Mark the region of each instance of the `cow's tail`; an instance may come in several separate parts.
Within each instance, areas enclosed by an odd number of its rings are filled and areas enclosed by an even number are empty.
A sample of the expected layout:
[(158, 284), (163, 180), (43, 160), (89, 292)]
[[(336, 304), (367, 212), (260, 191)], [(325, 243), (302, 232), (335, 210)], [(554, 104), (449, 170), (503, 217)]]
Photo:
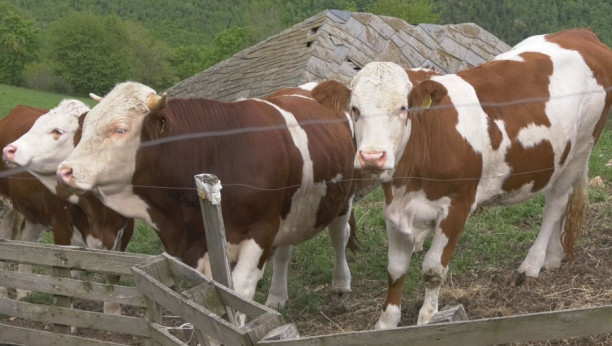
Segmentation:
[(351, 208), (349, 220), (350, 233), (348, 241), (347, 246), (352, 252), (357, 252), (361, 250), (362, 250), (362, 245), (360, 241), (358, 240), (357, 235), (356, 229), (357, 227), (353, 209)]
[(567, 204), (564, 220), (564, 226), (561, 233), (561, 241), (565, 255), (570, 263), (574, 260), (574, 248), (580, 234), (581, 223), (584, 217), (586, 206), (588, 199), (587, 189), (588, 183), (588, 168), (583, 170), (582, 176), (580, 177), (574, 182), (572, 191)]

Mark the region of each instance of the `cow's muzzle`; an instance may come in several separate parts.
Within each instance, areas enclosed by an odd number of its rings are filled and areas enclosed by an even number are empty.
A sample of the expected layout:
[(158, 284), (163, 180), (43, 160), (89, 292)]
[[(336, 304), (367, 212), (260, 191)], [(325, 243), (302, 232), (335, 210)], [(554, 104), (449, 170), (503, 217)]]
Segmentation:
[(381, 171), (385, 169), (384, 167), (386, 162), (387, 158), (386, 152), (382, 151), (358, 151), (358, 161), (361, 167), (356, 167), (363, 170), (372, 171)]

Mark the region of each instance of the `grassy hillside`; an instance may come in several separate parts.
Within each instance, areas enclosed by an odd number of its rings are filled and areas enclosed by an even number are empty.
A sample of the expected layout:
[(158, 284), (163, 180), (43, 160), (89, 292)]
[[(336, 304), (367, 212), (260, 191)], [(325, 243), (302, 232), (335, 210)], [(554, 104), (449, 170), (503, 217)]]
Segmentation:
[[(41, 108), (53, 108), (62, 100), (66, 98), (76, 98), (72, 96), (52, 93), (4, 85), (0, 84), (0, 118), (6, 116), (16, 105), (26, 105)], [(85, 98), (75, 97), (92, 107), (95, 102), (89, 98)]]

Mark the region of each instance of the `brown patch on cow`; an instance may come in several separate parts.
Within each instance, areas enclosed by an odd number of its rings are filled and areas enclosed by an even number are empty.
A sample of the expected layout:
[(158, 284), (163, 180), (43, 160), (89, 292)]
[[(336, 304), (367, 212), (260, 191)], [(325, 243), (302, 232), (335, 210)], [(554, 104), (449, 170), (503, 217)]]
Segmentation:
[(502, 185), (502, 189), (506, 191), (511, 191), (519, 189), (524, 185), (533, 182), (532, 192), (536, 192), (544, 188), (548, 183), (554, 171), (554, 153), (552, 145), (549, 141), (542, 141), (542, 142), (530, 148), (525, 148), (519, 143), (513, 143), (506, 156), (506, 160), (511, 168), (511, 175), (506, 179)]
[[(306, 132), (310, 156), (313, 163), (313, 178), (315, 183), (325, 182), (326, 186), (326, 198), (321, 199), (317, 213), (317, 220), (315, 226), (322, 227), (328, 223), (332, 215), (344, 215), (349, 212), (347, 203), (340, 212), (337, 206), (348, 199), (349, 195), (354, 192), (356, 184), (352, 184), (353, 172), (353, 162), (356, 151), (347, 117), (343, 111), (324, 106), (315, 100), (299, 99), (289, 96), (281, 96), (265, 99), (283, 109), (295, 115), (303, 123), (307, 123), (301, 128)], [(330, 157), (332, 152), (343, 152), (342, 156)], [(311, 96), (307, 92), (304, 96)], [(320, 126), (317, 122), (323, 122)], [(329, 151), (333, 147), (335, 151)]]
[(347, 112), (350, 101), (351, 95), (351, 90), (337, 81), (332, 80), (328, 80), (318, 84), (312, 91), (312, 97), (323, 105), (339, 112)]
[(568, 140), (565, 147), (564, 152), (563, 152), (559, 161), (559, 165), (562, 166), (567, 158), (571, 149), (571, 141)]
[(388, 289), (386, 299), (383, 306), (383, 312), (387, 307), (388, 305), (392, 305), (401, 306), (402, 290), (405, 279), (407, 274), (400, 276), (397, 280), (393, 280), (388, 273)]
[(406, 74), (407, 74), (410, 81), (413, 85), (413, 87), (422, 82), (429, 79), (433, 76), (439, 76), (440, 74), (439, 72), (434, 69), (420, 69), (416, 70), (410, 69), (406, 69)]
[(546, 35), (546, 39), (551, 42), (555, 43), (564, 48), (579, 52), (586, 63), (593, 72), (594, 77), (600, 86), (607, 90), (605, 105), (600, 118), (596, 125), (592, 134), (596, 143), (602, 131), (609, 114), (612, 106), (612, 90), (608, 90), (612, 85), (612, 52), (610, 48), (601, 42), (591, 30), (581, 29), (568, 29), (554, 34)]
[(501, 131), (497, 125), (493, 120), (491, 117), (487, 117), (488, 128), (488, 132), (491, 143), (492, 149), (495, 150), (499, 149), (499, 145), (500, 146), (503, 139), (503, 135)]
[(88, 112), (84, 112), (86, 113), (81, 114), (78, 119), (78, 127), (75, 133), (73, 140), (74, 146), (76, 147), (80, 141), (82, 136), (82, 130), (84, 121), (86, 116), (87, 116)]
[(454, 199), (451, 203), (448, 211), (448, 215), (440, 222), (440, 228), (448, 239), (448, 241), (443, 250), (440, 260), (440, 262), (443, 267), (447, 267), (450, 262), (456, 246), (465, 226), (472, 205), (475, 199), (476, 186), (472, 187), (468, 187), (457, 193), (456, 196), (461, 196), (461, 199)]
[(530, 125), (551, 127), (550, 122), (545, 113), (546, 103), (550, 96), (548, 89), (549, 79), (553, 72), (553, 66), (549, 56), (539, 53), (527, 52), (519, 55), (525, 60), (521, 62), (509, 60), (492, 61), (486, 64), (470, 70), (459, 72), (458, 75), (473, 86), (483, 109), (491, 122), (495, 120), (502, 120), (510, 140), (514, 140), (521, 130)]
[(387, 205), (387, 206), (391, 203), (393, 199), (392, 190), (392, 185), (388, 183), (382, 183), (381, 185), (385, 198), (385, 205)]
[[(468, 186), (475, 190), (482, 171), (482, 155), (474, 151), (470, 144), (457, 131), (458, 113), (447, 94), (446, 88), (441, 84), (435, 81), (427, 80), (416, 86), (409, 95), (409, 104), (411, 105), (410, 116), (412, 123), (411, 135), (394, 175), (394, 186), (406, 186), (406, 191), (424, 190), (429, 200), (436, 200), (446, 196), (451, 196)], [(430, 109), (418, 108), (429, 103), (431, 98), (431, 105)]]

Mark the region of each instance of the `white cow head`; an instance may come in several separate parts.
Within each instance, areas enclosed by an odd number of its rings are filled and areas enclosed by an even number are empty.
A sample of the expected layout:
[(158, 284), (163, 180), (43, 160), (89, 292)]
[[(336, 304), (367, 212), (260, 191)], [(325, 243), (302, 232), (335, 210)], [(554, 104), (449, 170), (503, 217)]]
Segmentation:
[(3, 148), (3, 157), (5, 161), (21, 166), (34, 173), (45, 175), (50, 175), (54, 174), (60, 162), (66, 158), (74, 148), (74, 135), (78, 128), (78, 119), (80, 115), (88, 111), (89, 107), (80, 101), (71, 99), (64, 100), (56, 107), (39, 117), (28, 132), (14, 142)]
[(402, 154), (410, 135), (411, 123), (408, 117), (408, 95), (412, 88), (412, 85), (405, 70), (396, 64), (388, 62), (373, 62), (366, 65), (354, 78), (351, 83), (352, 91), (349, 107), (350, 113), (354, 123), (357, 151), (354, 163), (355, 168), (373, 172), (381, 181), (388, 181), (392, 178), (395, 167)]
[(165, 95), (159, 97), (154, 90), (144, 85), (133, 82), (127, 82), (116, 85), (84, 118), (81, 140), (71, 154), (59, 166), (57, 170), (58, 178), (65, 184), (77, 190), (89, 190), (98, 186), (103, 194), (111, 194), (130, 184), (135, 168), (135, 158), (140, 142), (140, 136), (143, 120), (150, 112), (161, 109), (165, 106)]

